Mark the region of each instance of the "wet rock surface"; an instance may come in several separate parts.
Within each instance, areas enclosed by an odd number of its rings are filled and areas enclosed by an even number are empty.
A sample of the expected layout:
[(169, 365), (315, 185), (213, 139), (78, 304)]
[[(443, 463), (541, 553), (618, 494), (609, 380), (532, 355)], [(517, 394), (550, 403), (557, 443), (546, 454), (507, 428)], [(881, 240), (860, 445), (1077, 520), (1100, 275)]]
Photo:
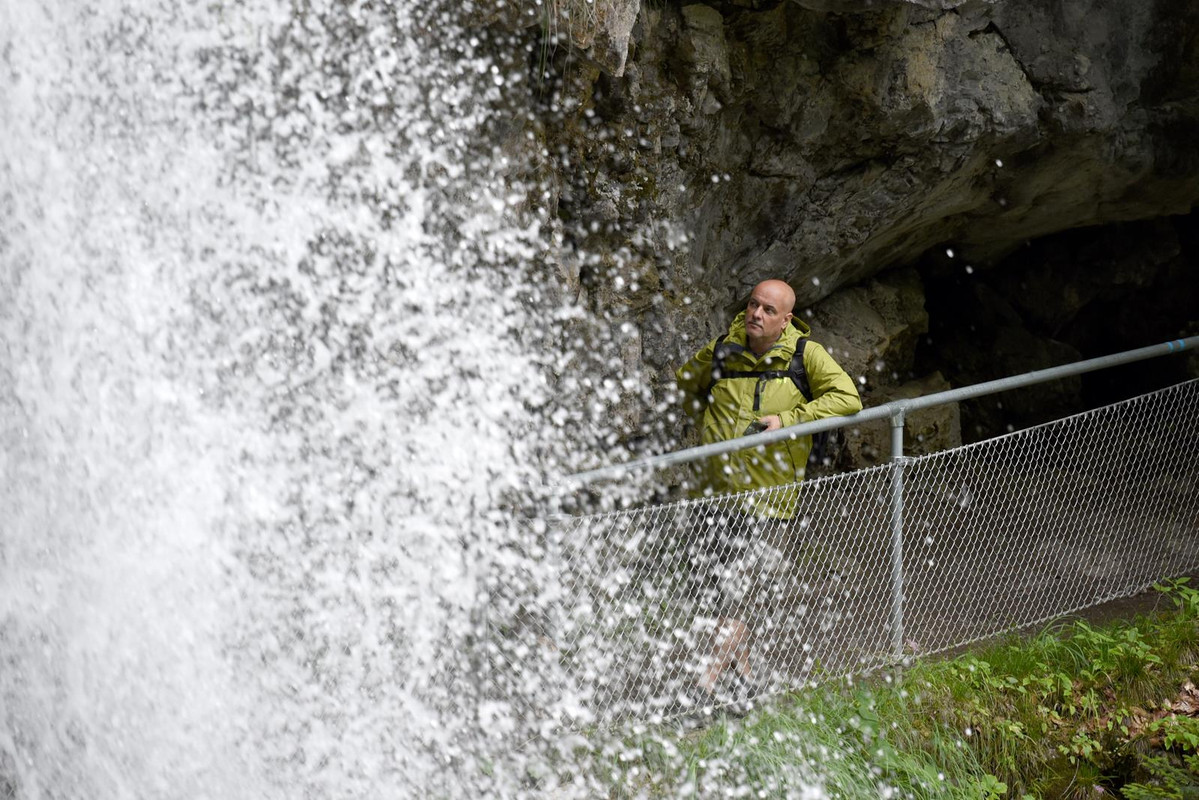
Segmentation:
[[(1114, 267), (1103, 246), (1085, 247), (1085, 238), (1122, 242), (1123, 223), (1188, 215), (1199, 198), (1199, 8), (1102, 0), (1038, 3), (1021, 0), (740, 0), (731, 4), (596, 1), (582, 12), (566, 1), (546, 6), (571, 24), (525, 27), (540, 47), (530, 94), (530, 133), (545, 148), (547, 191), (566, 289), (595, 312), (637, 328), (642, 380), (664, 398), (673, 367), (721, 329), (757, 281), (777, 275), (793, 283), (802, 311), (816, 314), (814, 338), (841, 345), (852, 371), (879, 403), (898, 385), (939, 373), (955, 387), (993, 370), (964, 364), (967, 349), (1009, 374), (1182, 335), (1195, 316), (1172, 299), (1194, 274), (1193, 248), (1168, 257), (1176, 224), (1161, 221), (1162, 241), (1140, 235)], [(904, 331), (929, 330), (894, 343), (873, 326), (876, 297), (859, 297), (877, 277), (913, 264), (919, 268), (913, 298), (932, 280), (940, 293), (948, 274), (1002, 274), (957, 292), (951, 308), (905, 303)], [(1163, 322), (1153, 330), (1120, 317), (1104, 326), (1112, 291), (1125, 289)], [(1078, 405), (1078, 384), (1031, 396), (1027, 404), (1042, 408)], [(1009, 414), (968, 411), (967, 428), (994, 433), (1014, 423)], [(1028, 243), (1085, 228), (1070, 256)]]

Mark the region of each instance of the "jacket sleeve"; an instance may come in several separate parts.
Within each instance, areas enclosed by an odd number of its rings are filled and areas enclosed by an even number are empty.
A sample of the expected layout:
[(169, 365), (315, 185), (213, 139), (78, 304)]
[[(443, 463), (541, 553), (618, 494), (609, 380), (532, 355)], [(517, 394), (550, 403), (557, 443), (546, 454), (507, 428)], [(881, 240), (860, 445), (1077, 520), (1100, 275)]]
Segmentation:
[(842, 416), (856, 413), (862, 409), (861, 399), (854, 381), (831, 356), (824, 347), (809, 340), (804, 351), (804, 366), (814, 399), (780, 415), (782, 425), (787, 426), (834, 416)]
[(712, 340), (675, 372), (677, 385), (682, 395), (681, 399), (685, 411), (690, 415), (697, 418), (703, 413), (707, 405), (707, 392), (711, 382), (712, 362), (716, 341)]

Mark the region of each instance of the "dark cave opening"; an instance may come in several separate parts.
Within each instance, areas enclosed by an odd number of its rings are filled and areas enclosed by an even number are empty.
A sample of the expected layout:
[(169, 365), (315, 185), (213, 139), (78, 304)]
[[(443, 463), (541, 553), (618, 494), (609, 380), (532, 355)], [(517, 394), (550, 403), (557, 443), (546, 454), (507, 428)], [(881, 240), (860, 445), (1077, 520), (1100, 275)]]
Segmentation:
[[(917, 372), (940, 371), (956, 388), (1057, 365), (1122, 352), (1199, 334), (1199, 210), (1186, 215), (1070, 230), (1026, 243), (992, 266), (978, 268), (930, 254), (917, 265), (924, 283), (930, 330), (917, 349)], [(1199, 358), (1194, 353), (1155, 358), (962, 403), (962, 441), (971, 442), (1140, 395), (1199, 376)]]

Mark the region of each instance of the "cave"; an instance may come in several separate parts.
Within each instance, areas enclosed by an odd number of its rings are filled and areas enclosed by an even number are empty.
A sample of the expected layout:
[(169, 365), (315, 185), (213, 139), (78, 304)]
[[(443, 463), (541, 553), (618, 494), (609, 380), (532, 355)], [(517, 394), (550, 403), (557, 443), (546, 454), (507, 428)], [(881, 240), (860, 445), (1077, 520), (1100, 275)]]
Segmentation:
[[(990, 267), (975, 267), (944, 256), (942, 252), (929, 253), (917, 264), (925, 287), (930, 329), (916, 350), (917, 373), (940, 371), (955, 388), (1081, 360), (1096, 358), (1199, 334), (1199, 215), (1191, 214), (1068, 230), (1025, 242)], [(1125, 399), (1199, 376), (1199, 361), (1193, 355), (1164, 356), (962, 403), (962, 440), (974, 441)]]

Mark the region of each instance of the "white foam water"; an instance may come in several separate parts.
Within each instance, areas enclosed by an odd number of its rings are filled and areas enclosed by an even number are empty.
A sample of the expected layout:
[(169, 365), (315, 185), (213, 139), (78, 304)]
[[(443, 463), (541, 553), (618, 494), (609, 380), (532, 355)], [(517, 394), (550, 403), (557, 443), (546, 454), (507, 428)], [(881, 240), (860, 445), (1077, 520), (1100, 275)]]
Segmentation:
[(560, 311), (529, 303), (539, 245), (536, 215), (492, 134), (507, 74), (447, 12), (420, 4), (128, 4), (116, 0), (75, 5), (5, 3), (0, 17), (0, 797), (394, 797), (519, 792), (527, 755), (513, 754), (513, 699), (489, 694), (479, 623), (501, 564), (521, 557), (511, 519), (555, 444), (530, 411), (545, 404), (545, 388), (527, 334)]

